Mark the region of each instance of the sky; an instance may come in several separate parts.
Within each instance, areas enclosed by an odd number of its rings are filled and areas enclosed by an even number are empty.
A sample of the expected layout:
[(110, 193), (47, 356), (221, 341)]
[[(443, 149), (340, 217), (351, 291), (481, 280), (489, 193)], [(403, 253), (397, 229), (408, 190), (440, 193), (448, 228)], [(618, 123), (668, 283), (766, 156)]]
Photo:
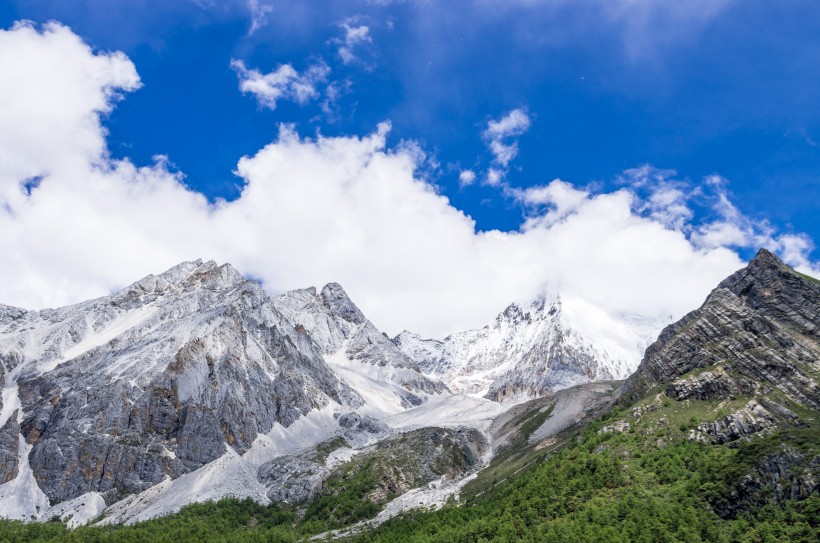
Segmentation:
[(217, 1), (6, 0), (0, 8), (0, 302), (33, 309), (63, 305), (107, 293), (187, 259), (227, 261), (274, 292), (338, 281), (377, 326), (392, 334), (408, 329), (436, 337), (489, 322), (508, 304), (546, 293), (579, 296), (615, 315), (679, 317), (697, 306), (717, 283), (765, 246), (804, 273), (820, 276), (820, 69), (820, 5), (811, 1), (782, 2), (609, 0), (428, 1)]

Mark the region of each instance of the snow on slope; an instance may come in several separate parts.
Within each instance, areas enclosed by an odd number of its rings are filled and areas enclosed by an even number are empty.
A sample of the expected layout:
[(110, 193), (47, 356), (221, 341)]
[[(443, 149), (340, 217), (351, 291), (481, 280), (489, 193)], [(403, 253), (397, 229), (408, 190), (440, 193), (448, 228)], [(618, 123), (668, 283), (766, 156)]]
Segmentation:
[(443, 394), (432, 398), (423, 405), (410, 409), (386, 418), (385, 422), (395, 428), (405, 431), (432, 426), (448, 428), (454, 428), (466, 426), (476, 428), (487, 436), (489, 427), (495, 417), (507, 410), (507, 406), (487, 399), (461, 394)]
[(453, 391), (502, 401), (520, 401), (581, 383), (598, 380), (626, 378), (637, 366), (645, 348), (666, 323), (664, 319), (644, 319), (614, 318), (601, 309), (581, 299), (560, 296), (553, 299), (540, 298), (525, 306), (512, 304), (488, 326), (451, 335), (443, 340), (426, 339), (405, 331), (393, 340), (403, 352), (416, 361), (427, 376), (444, 381)]
[(175, 513), (188, 504), (231, 497), (242, 499), (249, 498), (263, 505), (269, 504), (265, 487), (256, 479), (256, 466), (240, 457), (233, 449), (226, 445), (226, 453), (218, 459), (193, 472), (172, 480), (170, 478), (138, 494), (130, 496), (110, 506), (105, 512), (105, 517), (99, 524), (132, 524), (139, 521)]
[(19, 435), (18, 454), (18, 473), (16, 477), (0, 486), (0, 511), (5, 518), (24, 520), (40, 520), (49, 508), (49, 501), (35, 480), (34, 475), (29, 465), (28, 456), (31, 450), (32, 446), (26, 443), (22, 435)]

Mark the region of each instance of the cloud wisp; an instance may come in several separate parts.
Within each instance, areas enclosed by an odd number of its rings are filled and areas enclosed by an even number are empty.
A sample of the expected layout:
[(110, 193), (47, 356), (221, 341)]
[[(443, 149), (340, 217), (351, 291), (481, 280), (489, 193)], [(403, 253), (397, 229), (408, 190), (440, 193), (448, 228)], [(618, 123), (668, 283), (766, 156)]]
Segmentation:
[(244, 61), (233, 59), (231, 65), (238, 75), (241, 92), (255, 96), (261, 106), (274, 110), (280, 100), (291, 100), (299, 104), (305, 104), (320, 97), (318, 86), (326, 82), (331, 71), (329, 66), (322, 62), (314, 64), (301, 73), (297, 72), (289, 63), (281, 65), (271, 72), (263, 73), (258, 70), (247, 68)]
[(268, 17), (273, 10), (273, 6), (264, 2), (263, 0), (248, 0), (247, 5), (251, 18), (251, 25), (248, 32), (248, 36), (252, 35), (266, 24)]
[[(62, 305), (105, 294), (149, 273), (157, 273), (183, 260), (202, 258), (232, 263), (243, 272), (259, 278), (270, 292), (339, 281), (376, 325), (393, 334), (405, 328), (436, 336), (484, 324), (511, 301), (522, 301), (546, 291), (581, 297), (612, 314), (680, 316), (698, 305), (716, 282), (744, 264), (730, 244), (720, 243), (721, 237), (698, 237), (710, 224), (691, 225), (674, 193), (648, 198), (636, 182), (611, 193), (595, 193), (562, 181), (519, 191), (519, 197), (532, 213), (518, 231), (478, 231), (474, 222), (417, 174), (421, 158), (414, 145), (387, 147), (388, 122), (368, 135), (304, 138), (286, 125), (269, 145), (239, 160), (235, 171), (245, 183), (239, 199), (209, 203), (203, 195), (188, 189), (162, 159), (145, 167), (108, 155), (102, 118), (121, 95), (140, 86), (135, 66), (121, 53), (95, 52), (67, 28), (52, 23), (39, 30), (27, 24), (0, 33), (0, 101), (17, 107), (0, 109), (0, 246), (0, 301), (31, 308)], [(811, 240), (798, 236), (778, 237), (780, 255), (799, 265)], [(525, 123), (500, 120), (486, 128), (493, 139), (517, 137)], [(727, 211), (715, 221), (741, 220)]]
[(359, 59), (355, 51), (360, 46), (372, 43), (372, 38), (370, 32), (370, 28), (364, 24), (360, 24), (356, 18), (349, 18), (338, 24), (343, 33), (342, 37), (336, 41), (339, 47), (337, 52), (339, 57), (344, 64), (351, 64)]
[(510, 111), (499, 119), (489, 121), (487, 127), (482, 133), (482, 137), (486, 143), (493, 158), (493, 166), (488, 169), (486, 183), (492, 186), (500, 185), (506, 175), (509, 163), (518, 155), (518, 137), (525, 133), (530, 127), (531, 122), (529, 116), (523, 108), (518, 108)]

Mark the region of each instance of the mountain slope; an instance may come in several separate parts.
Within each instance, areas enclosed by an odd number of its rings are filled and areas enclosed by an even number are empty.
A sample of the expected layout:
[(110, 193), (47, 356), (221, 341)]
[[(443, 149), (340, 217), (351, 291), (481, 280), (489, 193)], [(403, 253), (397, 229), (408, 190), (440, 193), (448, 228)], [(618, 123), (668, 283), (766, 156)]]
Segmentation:
[[(820, 409), (820, 389), (817, 378), (820, 373), (820, 283), (797, 274), (766, 250), (761, 250), (748, 266), (723, 281), (709, 296), (703, 305), (663, 331), (657, 342), (648, 349), (640, 366), (624, 387), (624, 400), (631, 400), (643, 394), (654, 385), (669, 383), (666, 393), (679, 399), (694, 397), (705, 400), (721, 400), (734, 395), (766, 393), (766, 387), (774, 387), (789, 399), (811, 409)], [(679, 379), (688, 373), (707, 368), (709, 370), (685, 379)]]
[(447, 392), (447, 388), (440, 381), (429, 378), (423, 375), (418, 364), (399, 349), (366, 318), (337, 283), (329, 283), (319, 293), (313, 288), (291, 291), (273, 299), (274, 306), (298, 329), (305, 330), (316, 343), (333, 369), (368, 401), (371, 415), (387, 415), (399, 412), (409, 407), (420, 405), (429, 395)]
[[(466, 399), (474, 409), (466, 418), (450, 405), (461, 397), (450, 394), (445, 385), (422, 375), (417, 365), (370, 323), (338, 284), (295, 291), (273, 298), (230, 266), (200, 261), (183, 263), (158, 276), (149, 276), (110, 296), (62, 308), (34, 312), (0, 305), (0, 376), (3, 386), (0, 401), (0, 514), (16, 518), (68, 517), (77, 526), (105, 512), (105, 522), (132, 522), (171, 513), (192, 502), (228, 497), (249, 498), (265, 504), (289, 495), (290, 480), (259, 475), (283, 465), (315, 465), (304, 484), (320, 484), (331, 476), (332, 466), (314, 462), (317, 448), (341, 439), (350, 452), (332, 460), (344, 464), (366, 447), (401, 433), (442, 425), (449, 431), (477, 431), (483, 436), (497, 407), (487, 400)], [(296, 493), (300, 501), (313, 499), (312, 493)]]

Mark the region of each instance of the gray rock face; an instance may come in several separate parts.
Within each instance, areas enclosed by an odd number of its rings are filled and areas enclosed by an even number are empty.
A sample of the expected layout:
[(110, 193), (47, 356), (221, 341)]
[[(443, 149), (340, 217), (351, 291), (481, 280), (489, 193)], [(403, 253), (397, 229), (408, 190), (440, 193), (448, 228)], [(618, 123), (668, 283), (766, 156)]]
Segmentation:
[(648, 348), (639, 368), (629, 379), (624, 388), (622, 400), (628, 402), (638, 398), (654, 385), (674, 381), (688, 372), (700, 368), (713, 368), (711, 374), (693, 380), (675, 382), (667, 388), (667, 394), (709, 398), (733, 394), (733, 390), (761, 390), (766, 387), (778, 389), (793, 401), (813, 409), (820, 409), (820, 387), (814, 377), (820, 372), (820, 339), (817, 332), (820, 319), (820, 283), (801, 276), (783, 264), (768, 251), (761, 250), (748, 266), (723, 281), (709, 296), (701, 307), (663, 330), (658, 340)]
[(417, 362), (406, 355), (386, 336), (379, 331), (361, 312), (337, 283), (329, 283), (318, 294), (315, 288), (311, 288), (292, 291), (274, 298), (273, 302), (278, 311), (294, 325), (297, 330), (304, 330), (320, 348), (324, 355), (341, 355), (345, 358), (379, 368), (386, 368), (391, 371), (380, 373), (402, 389), (401, 400), (403, 406), (408, 407), (421, 404), (423, 400), (417, 393), (432, 394), (441, 393), (447, 390), (441, 382), (424, 376)]
[(739, 410), (715, 421), (698, 425), (696, 429), (690, 431), (689, 439), (707, 443), (714, 443), (721, 444), (736, 440), (748, 435), (756, 433), (785, 424), (795, 424), (798, 420), (797, 416), (786, 408), (765, 399), (758, 400), (752, 400)]
[(765, 456), (757, 462), (753, 469), (736, 484), (727, 499), (721, 500), (712, 504), (715, 511), (724, 518), (734, 518), (744, 512), (756, 510), (772, 502), (782, 505), (788, 500), (803, 500), (820, 492), (820, 457), (811, 458), (787, 445), (782, 445), (773, 453)]
[(316, 460), (298, 456), (288, 456), (279, 458), (266, 463), (259, 468), (257, 475), (259, 481), (268, 487), (268, 496), (271, 500), (286, 503), (301, 503), (312, 500), (321, 489), (323, 478), (329, 471)]
[[(140, 492), (169, 476), (175, 478), (222, 456), (225, 442), (241, 453), (248, 449), (258, 433), (268, 432), (275, 422), (286, 426), (308, 412), (331, 401), (356, 408), (362, 399), (335, 376), (323, 359), (320, 347), (283, 317), (259, 286), (244, 279), (232, 266), (198, 262), (184, 263), (159, 276), (150, 276), (113, 295), (74, 306), (36, 312), (19, 312), (5, 307), (0, 314), (0, 355), (3, 361), (6, 390), (16, 392), (24, 413), (18, 429), (33, 448), (28, 458), (35, 477), (52, 504), (92, 491), (101, 492), (109, 503), (128, 494)], [(10, 418), (0, 435), (0, 478), (14, 473), (10, 460), (12, 425)]]
[(737, 379), (733, 377), (722, 368), (717, 368), (712, 371), (705, 371), (695, 376), (677, 380), (669, 384), (665, 390), (665, 394), (671, 398), (681, 401), (691, 398), (701, 400), (722, 400), (729, 399), (735, 396), (749, 394), (754, 391), (754, 385), (747, 380)]
[(17, 420), (17, 413), (16, 410), (1, 429), (0, 427), (0, 484), (13, 480), (18, 475), (18, 455), (19, 437), (20, 429)]

